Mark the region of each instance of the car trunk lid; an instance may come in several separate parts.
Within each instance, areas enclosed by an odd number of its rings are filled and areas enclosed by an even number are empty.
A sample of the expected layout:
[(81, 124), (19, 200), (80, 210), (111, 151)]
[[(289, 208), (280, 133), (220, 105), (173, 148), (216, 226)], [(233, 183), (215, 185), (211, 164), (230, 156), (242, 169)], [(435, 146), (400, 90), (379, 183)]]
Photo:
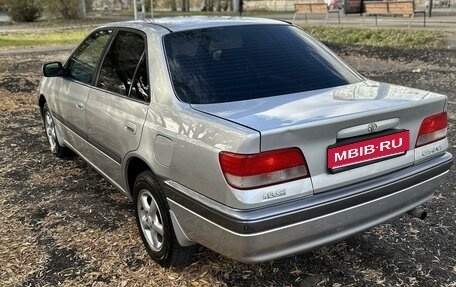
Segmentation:
[[(194, 109), (234, 122), (259, 131), (261, 135), (260, 151), (265, 151), (290, 147), (299, 147), (303, 152), (307, 162), (315, 194), (385, 174), (413, 164), (415, 159), (413, 151), (421, 122), (425, 117), (443, 111), (445, 103), (445, 96), (414, 89), (370, 81), (365, 81), (359, 83), (340, 87), (251, 100), (215, 104), (191, 105)], [(361, 166), (352, 166), (336, 172), (328, 167), (328, 147), (344, 145), (345, 141), (354, 143), (375, 137), (405, 131), (409, 139), (406, 153), (397, 153)]]

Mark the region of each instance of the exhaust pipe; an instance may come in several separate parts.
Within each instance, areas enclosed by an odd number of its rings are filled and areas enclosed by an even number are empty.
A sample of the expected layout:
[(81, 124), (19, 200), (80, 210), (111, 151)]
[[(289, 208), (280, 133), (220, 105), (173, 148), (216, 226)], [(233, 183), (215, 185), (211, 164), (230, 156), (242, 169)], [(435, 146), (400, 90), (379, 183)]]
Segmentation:
[(426, 218), (427, 214), (426, 210), (425, 210), (422, 208), (417, 207), (407, 212), (410, 216), (423, 220)]

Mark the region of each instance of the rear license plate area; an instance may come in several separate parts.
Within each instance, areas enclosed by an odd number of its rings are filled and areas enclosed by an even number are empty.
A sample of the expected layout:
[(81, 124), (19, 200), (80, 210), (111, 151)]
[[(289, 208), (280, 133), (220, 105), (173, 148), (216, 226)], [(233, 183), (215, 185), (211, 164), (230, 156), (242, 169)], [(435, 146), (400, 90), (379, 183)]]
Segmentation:
[(358, 167), (391, 158), (404, 155), (409, 148), (409, 130), (397, 130), (384, 134), (384, 133), (356, 139), (345, 140), (328, 147), (327, 152), (327, 166), (331, 173), (335, 173)]

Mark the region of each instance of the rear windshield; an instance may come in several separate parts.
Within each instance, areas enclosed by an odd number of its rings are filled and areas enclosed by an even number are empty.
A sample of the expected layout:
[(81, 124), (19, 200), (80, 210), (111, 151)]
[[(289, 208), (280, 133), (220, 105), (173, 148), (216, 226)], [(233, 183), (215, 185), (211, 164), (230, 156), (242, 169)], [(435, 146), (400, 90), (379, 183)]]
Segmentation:
[(360, 81), (360, 78), (347, 68), (336, 58), (327, 52), (317, 43), (298, 28), (288, 25), (243, 25), (193, 30), (171, 33), (165, 36), (164, 41), (168, 64), (176, 94), (182, 101), (192, 104), (218, 103), (254, 99), (320, 89), (344, 85)]

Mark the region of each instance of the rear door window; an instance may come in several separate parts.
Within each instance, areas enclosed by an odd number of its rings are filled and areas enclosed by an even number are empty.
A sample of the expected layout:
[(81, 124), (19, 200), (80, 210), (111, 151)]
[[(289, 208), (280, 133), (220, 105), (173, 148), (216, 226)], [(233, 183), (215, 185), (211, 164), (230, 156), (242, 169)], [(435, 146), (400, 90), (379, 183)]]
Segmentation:
[(105, 57), (102, 65), (97, 83), (97, 87), (101, 88), (119, 95), (146, 102), (150, 102), (149, 93), (149, 87), (146, 58), (146, 46), (144, 37), (136, 33), (128, 31), (119, 31), (115, 37), (111, 46)]

